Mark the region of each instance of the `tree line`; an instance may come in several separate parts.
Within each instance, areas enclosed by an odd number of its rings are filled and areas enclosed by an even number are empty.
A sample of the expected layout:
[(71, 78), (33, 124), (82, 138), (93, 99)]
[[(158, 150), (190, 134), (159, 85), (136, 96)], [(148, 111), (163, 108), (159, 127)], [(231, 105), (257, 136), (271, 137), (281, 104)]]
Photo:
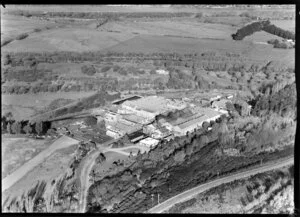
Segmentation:
[(115, 20), (121, 18), (164, 18), (183, 17), (187, 17), (192, 15), (195, 13), (181, 12), (135, 12), (137, 13), (127, 12), (46, 12), (32, 11), (18, 10), (16, 11), (11, 11), (7, 13), (15, 15), (19, 16), (32, 17), (67, 17), (71, 18), (90, 19), (95, 19), (106, 18)]
[(24, 120), (18, 121), (14, 119), (12, 114), (13, 113), (9, 112), (2, 116), (1, 121), (2, 128), (2, 133), (16, 134), (39, 135), (39, 136), (53, 133), (54, 131), (51, 127), (51, 122), (47, 121), (44, 121), (32, 122), (29, 120)]
[(278, 36), (282, 38), (295, 40), (295, 34), (291, 32), (280, 28), (272, 24), (271, 24), (269, 20), (265, 21), (262, 21), (254, 22), (239, 29), (237, 31), (235, 34), (232, 34), (232, 38), (235, 40), (242, 40), (247, 36), (254, 34), (255, 32), (262, 31), (262, 30), (271, 34)]

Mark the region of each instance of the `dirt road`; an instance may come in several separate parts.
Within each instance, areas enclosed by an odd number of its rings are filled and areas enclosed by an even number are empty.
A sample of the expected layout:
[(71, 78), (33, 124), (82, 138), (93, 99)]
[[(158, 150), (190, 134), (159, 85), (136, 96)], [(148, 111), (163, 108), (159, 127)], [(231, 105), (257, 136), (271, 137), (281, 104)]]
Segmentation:
[[(88, 190), (90, 185), (89, 178), (89, 174), (95, 163), (95, 161), (97, 157), (101, 151), (100, 150), (96, 150), (91, 153), (90, 154), (84, 163), (83, 170), (82, 168), (80, 180), (81, 186), (81, 192), (79, 201), (80, 201), (79, 207), (79, 211), (80, 213), (84, 213), (86, 208), (86, 202)], [(104, 149), (102, 152), (106, 152)]]
[(65, 136), (62, 136), (55, 141), (46, 149), (41, 152), (32, 159), (27, 162), (12, 173), (4, 178), (3, 180), (2, 178), (2, 192), (9, 188), (35, 167), (39, 165), (41, 163), (48, 157), (57, 150), (68, 147), (74, 145), (78, 143), (78, 141), (69, 137)]
[[(142, 151), (140, 152), (146, 151), (146, 149), (148, 148), (135, 145), (119, 148), (111, 148), (111, 144), (117, 140), (111, 140), (101, 144), (97, 144), (97, 149), (89, 154), (85, 162), (83, 162), (83, 167), (81, 171), (80, 179), (81, 187), (81, 191), (79, 199), (80, 203), (79, 204), (79, 211), (80, 213), (84, 213), (86, 209), (87, 198), (88, 190), (90, 186), (89, 176), (90, 172), (93, 167), (95, 163), (95, 161), (100, 152), (104, 153), (109, 152), (116, 152), (124, 155), (129, 156), (129, 153), (124, 151), (125, 150), (131, 148), (138, 148)], [(108, 146), (104, 148), (103, 146)]]
[(198, 194), (216, 186), (226, 183), (232, 182), (232, 181), (248, 177), (255, 174), (264, 172), (275, 169), (292, 164), (294, 164), (294, 159), (293, 157), (274, 163), (270, 163), (257, 168), (235, 174), (215, 180), (198, 186), (177, 195), (161, 203), (147, 211), (149, 213), (161, 213), (167, 210), (173, 206), (174, 205), (185, 201), (192, 198)]

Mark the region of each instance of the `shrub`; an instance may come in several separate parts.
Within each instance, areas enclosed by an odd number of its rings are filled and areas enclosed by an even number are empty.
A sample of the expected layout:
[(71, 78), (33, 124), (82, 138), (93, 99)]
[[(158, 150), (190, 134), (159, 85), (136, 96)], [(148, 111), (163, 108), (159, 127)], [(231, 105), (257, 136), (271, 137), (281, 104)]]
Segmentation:
[(1, 42), (1, 46), (4, 46), (8, 44), (14, 40), (12, 39), (6, 39)]
[(280, 43), (278, 43), (274, 44), (274, 48), (277, 48), (288, 49), (288, 45), (286, 43), (282, 42)]
[(96, 68), (95, 70), (94, 66), (90, 65), (90, 66), (85, 65), (81, 67), (81, 70), (83, 74), (86, 74), (91, 76), (95, 74), (96, 72)]
[(101, 71), (102, 72), (106, 72), (110, 70), (111, 66), (106, 66), (102, 68)]
[(26, 33), (25, 33), (18, 35), (16, 38), (16, 40), (20, 40), (24, 39), (28, 37), (28, 34)]
[(34, 32), (41, 32), (41, 29), (40, 28), (36, 28), (35, 27)]
[(202, 12), (198, 12), (196, 16), (194, 17), (199, 18), (203, 17), (203, 13)]

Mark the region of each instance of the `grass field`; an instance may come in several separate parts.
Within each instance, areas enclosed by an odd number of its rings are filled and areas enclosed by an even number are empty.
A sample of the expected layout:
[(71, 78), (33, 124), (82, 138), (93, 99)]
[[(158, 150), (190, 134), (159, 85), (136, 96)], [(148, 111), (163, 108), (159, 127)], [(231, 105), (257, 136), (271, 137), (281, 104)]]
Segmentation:
[(49, 21), (37, 19), (29, 18), (18, 16), (9, 15), (5, 15), (1, 12), (1, 39), (10, 38), (14, 38), (18, 35), (23, 33), (32, 32), (34, 29), (39, 28), (44, 29), (42, 28), (49, 27), (54, 27), (57, 25), (53, 21)]
[(2, 179), (29, 160), (33, 158), (36, 155), (43, 150), (48, 147), (52, 140), (51, 139), (41, 140), (37, 140), (29, 138), (11, 138), (3, 136), (1, 145), (2, 149)]
[(160, 36), (140, 35), (119, 44), (106, 49), (106, 51), (125, 52), (141, 52), (146, 53), (163, 52), (170, 53), (174, 52), (183, 53), (187, 53), (211, 51), (230, 52), (241, 54), (244, 57), (249, 58), (255, 60), (260, 60), (271, 61), (271, 60), (284, 62), (285, 64), (294, 66), (294, 57), (295, 49), (276, 49), (269, 45), (255, 44), (251, 41), (235, 41), (230, 39), (228, 40), (204, 39), (184, 38), (172, 37)]
[(16, 95), (2, 94), (2, 103), (1, 108), (3, 113), (10, 111), (13, 113), (15, 119), (19, 120), (24, 119), (28, 119), (37, 112), (44, 109), (46, 107), (54, 100), (60, 98), (76, 100), (77, 99), (86, 97), (91, 95), (95, 93), (95, 90), (90, 92), (74, 92), (52, 93), (42, 93), (36, 94)]
[(22, 40), (17, 40), (12, 42), (4, 47), (5, 51), (22, 52), (26, 51), (30, 52), (61, 51), (95, 51), (103, 49), (117, 44), (121, 42), (129, 39), (135, 36), (131, 34), (122, 33), (122, 34), (111, 32), (102, 32), (94, 29), (88, 28), (74, 28), (70, 27), (68, 28), (62, 28), (52, 29), (34, 34), (30, 35), (29, 37)]
[(129, 20), (108, 23), (99, 28), (106, 31), (119, 31), (122, 33), (133, 33), (147, 35), (171, 35), (189, 37), (203, 38), (204, 37), (223, 38), (227, 39), (230, 37), (230, 33), (234, 30), (231, 26), (220, 24), (214, 24), (204, 23), (192, 18), (181, 18), (183, 19), (161, 20), (155, 20), (147, 21), (143, 20), (139, 21)]
[(34, 186), (38, 180), (44, 180), (50, 183), (54, 179), (65, 172), (69, 165), (68, 164), (72, 158), (74, 152), (77, 146), (73, 146), (66, 148), (60, 150), (55, 152), (51, 155), (42, 163), (36, 167), (28, 173), (11, 187), (1, 194), (3, 201), (7, 197), (14, 198), (12, 197), (20, 195), (25, 192)]

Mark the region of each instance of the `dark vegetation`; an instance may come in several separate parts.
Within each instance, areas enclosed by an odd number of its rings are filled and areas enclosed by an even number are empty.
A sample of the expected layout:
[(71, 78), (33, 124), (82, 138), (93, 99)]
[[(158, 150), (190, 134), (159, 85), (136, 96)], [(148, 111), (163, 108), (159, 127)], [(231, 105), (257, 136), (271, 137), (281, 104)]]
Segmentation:
[(24, 39), (28, 37), (28, 34), (24, 33), (19, 35), (16, 37), (16, 40), (20, 40)]
[(34, 122), (27, 120), (18, 121), (14, 120), (13, 116), (11, 112), (7, 112), (9, 113), (4, 114), (1, 119), (1, 127), (2, 133), (17, 134), (38, 135), (40, 136), (43, 135), (51, 133), (51, 122), (47, 121), (40, 121)]
[[(102, 89), (113, 90), (159, 89), (172, 88), (176, 89), (185, 88), (197, 89), (216, 88), (220, 87), (233, 89), (242, 88), (260, 88), (254, 82), (256, 73), (264, 72), (268, 78), (279, 79), (274, 75), (276, 74), (290, 70), (287, 66), (281, 64), (256, 62), (242, 58), (239, 54), (228, 53), (222, 54), (215, 52), (208, 52), (189, 54), (167, 53), (166, 54), (160, 53), (145, 54), (139, 53), (116, 53), (86, 52), (82, 53), (68, 52), (56, 52), (54, 53), (5, 53), (2, 58), (3, 63), (2, 78), (2, 92), (12, 94), (36, 93), (41, 92), (74, 91), (92, 91)], [(97, 71), (93, 65), (84, 65), (81, 69), (83, 73), (88, 74), (90, 78), (75, 77), (71, 78), (62, 77), (61, 75), (50, 70), (39, 67), (39, 63), (63, 63), (72, 62), (77, 63), (86, 61), (95, 62), (103, 61), (104, 65), (99, 72), (105, 75), (95, 80), (93, 76)], [(147, 75), (145, 71), (132, 67), (126, 68), (118, 66), (121, 62), (130, 62), (138, 64), (143, 61), (154, 65), (158, 68), (166, 68), (169, 72), (169, 76), (162, 76), (166, 79), (152, 78), (153, 71)], [(230, 77), (231, 84), (224, 84), (224, 82), (208, 80), (206, 74), (210, 77), (210, 72), (219, 72), (224, 70)], [(109, 69), (120, 74), (120, 79), (109, 75)], [(127, 75), (140, 75), (142, 74), (146, 76), (134, 78)], [(186, 68), (189, 72), (188, 73), (181, 71), (182, 67)], [(240, 87), (241, 83), (245, 83), (244, 87)], [(113, 63), (119, 63), (115, 66)]]
[[(283, 117), (284, 117), (292, 113), (296, 115), (296, 111), (295, 109), (297, 104), (296, 85), (295, 83), (286, 85), (277, 83), (272, 86), (268, 86), (264, 91), (264, 95), (261, 95), (257, 97), (255, 105), (252, 111), (252, 114), (261, 117), (270, 113), (271, 112), (273, 112)], [(296, 116), (295, 116), (292, 118), (296, 118)]]
[(283, 41), (281, 42), (277, 39), (272, 39), (266, 42), (269, 44), (272, 44), (274, 48), (283, 48), (281, 49), (295, 48), (295, 47), (294, 43), (293, 45), (287, 42), (288, 41)]
[(90, 65), (89, 66), (85, 65), (81, 67), (81, 70), (83, 74), (86, 74), (90, 76), (94, 75), (96, 72), (96, 68), (95, 70), (94, 66)]
[(272, 24), (271, 24), (269, 20), (265, 21), (262, 21), (254, 22), (248, 25), (243, 27), (240, 29), (238, 29), (236, 33), (232, 35), (232, 38), (235, 40), (241, 40), (245, 37), (253, 34), (254, 33), (262, 30), (274, 35), (278, 36), (282, 38), (295, 40), (295, 34), (289, 31), (284, 30)]

